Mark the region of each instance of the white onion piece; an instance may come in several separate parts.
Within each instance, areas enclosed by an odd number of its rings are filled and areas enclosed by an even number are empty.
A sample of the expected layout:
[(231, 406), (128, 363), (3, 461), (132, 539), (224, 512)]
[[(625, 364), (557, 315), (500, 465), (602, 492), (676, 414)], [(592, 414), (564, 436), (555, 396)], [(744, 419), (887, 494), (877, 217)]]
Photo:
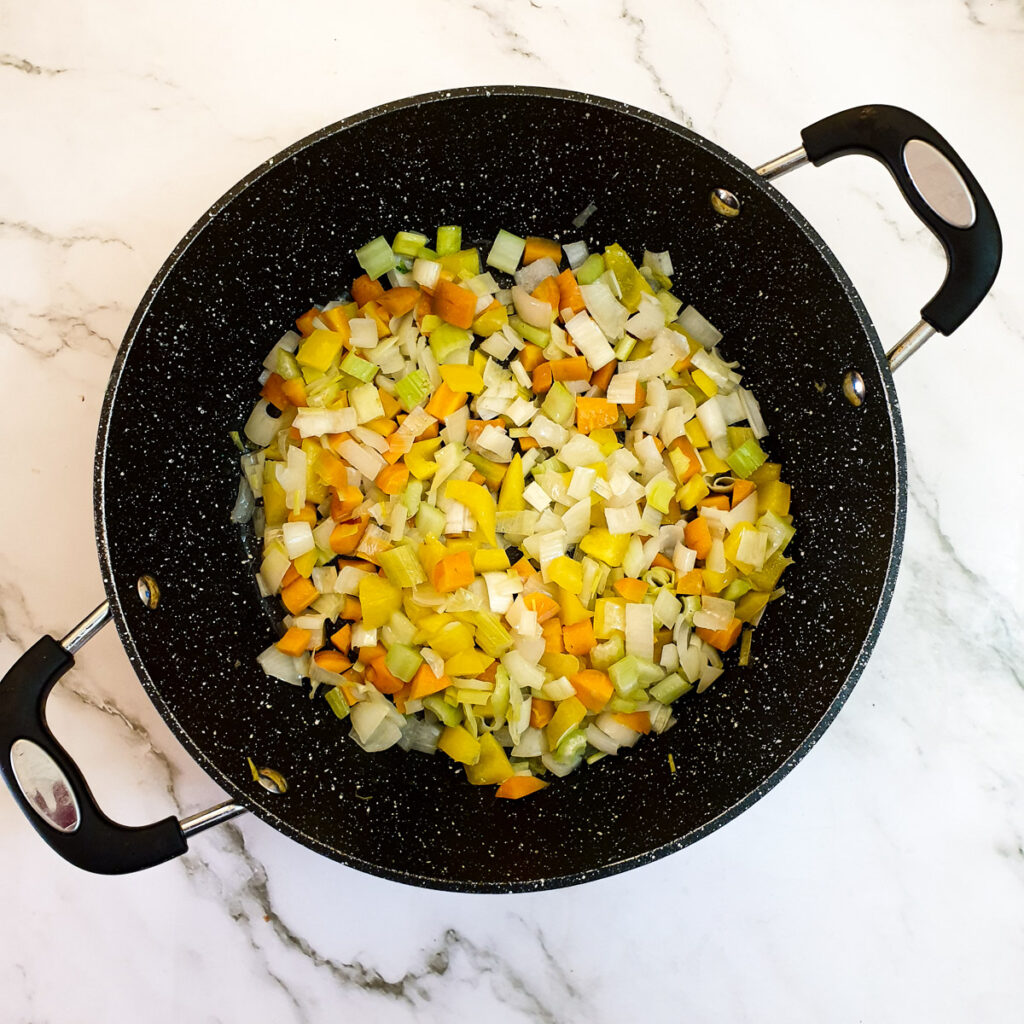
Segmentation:
[[(629, 315), (628, 311), (616, 298), (609, 287), (600, 280), (589, 285), (580, 285), (580, 292), (588, 312), (606, 337), (612, 339), (618, 339), (623, 335)], [(572, 335), (572, 330), (566, 325)]]
[(247, 523), (251, 520), (255, 507), (255, 497), (246, 477), (242, 476), (239, 480), (239, 484), (235, 503), (230, 515), (230, 521), (236, 523)]
[(296, 410), (294, 424), (303, 438), (331, 433), (339, 433), (353, 430), (357, 425), (357, 414), (353, 408), (337, 409), (308, 408), (302, 407)]
[(301, 685), (301, 675), (298, 660), (280, 651), (276, 646), (272, 644), (258, 655), (256, 659), (266, 675), (296, 686)]
[(620, 746), (633, 746), (641, 734), (631, 729), (617, 721), (610, 712), (602, 712), (593, 724)]
[(315, 545), (310, 524), (304, 521), (284, 523), (282, 529), (285, 548), (289, 558), (293, 560), (312, 550)]
[(625, 607), (625, 646), (627, 654), (631, 654), (652, 661), (654, 653), (654, 609), (652, 605), (640, 603), (627, 603)]
[(689, 337), (707, 349), (711, 349), (721, 341), (722, 333), (712, 326), (693, 306), (689, 305), (682, 312), (675, 321), (681, 327)]
[(548, 303), (534, 297), (517, 285), (512, 288), (512, 298), (517, 314), (523, 321), (531, 326), (544, 330), (549, 330), (555, 312)]
[(595, 722), (591, 722), (587, 727), (586, 732), (586, 739), (589, 744), (604, 753), (612, 755), (617, 754), (620, 744), (613, 739), (596, 726)]
[(698, 628), (706, 628), (716, 630), (725, 629), (732, 620), (735, 609), (735, 603), (724, 599), (705, 594), (701, 599), (701, 609), (693, 615), (694, 626)]
[(281, 417), (273, 417), (268, 412), (269, 403), (264, 399), (260, 399), (254, 407), (244, 426), (244, 434), (255, 444), (261, 447), (265, 447), (273, 441), (277, 433), (281, 428)]
[(440, 262), (418, 258), (413, 263), (411, 274), (416, 283), (427, 289), (434, 289), (440, 279), (441, 267)]
[(760, 405), (750, 391), (739, 386), (736, 391), (740, 396), (746, 412), (746, 418), (757, 439), (765, 438), (768, 434), (768, 430), (760, 410)]
[(585, 242), (581, 240), (564, 244), (563, 251), (571, 269), (575, 270), (585, 262), (589, 255), (589, 251)]
[(521, 267), (514, 275), (516, 285), (531, 294), (540, 282), (549, 277), (555, 276), (559, 273), (557, 264), (551, 259), (547, 257), (543, 257)]
[(569, 320), (565, 326), (574, 343), (591, 367), (596, 370), (615, 359), (615, 353), (601, 328), (585, 312), (581, 311)]
[(643, 266), (648, 268), (667, 277), (673, 276), (673, 269), (669, 251), (659, 252), (653, 252), (645, 250), (642, 263)]
[(660, 302), (652, 295), (642, 293), (640, 299), (639, 309), (626, 321), (625, 330), (634, 337), (645, 340), (653, 339), (656, 334), (665, 326), (665, 312)]

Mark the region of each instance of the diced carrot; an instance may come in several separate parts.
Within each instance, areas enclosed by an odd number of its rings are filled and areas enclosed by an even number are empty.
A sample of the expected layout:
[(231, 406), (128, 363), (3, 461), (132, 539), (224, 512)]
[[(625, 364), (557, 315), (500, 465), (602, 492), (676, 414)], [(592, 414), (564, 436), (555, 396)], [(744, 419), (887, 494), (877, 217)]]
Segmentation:
[(413, 679), (410, 694), (410, 699), (418, 699), (445, 690), (451, 683), (451, 679), (446, 675), (436, 676), (425, 662), (419, 668)]
[(684, 483), (701, 471), (701, 464), (695, 448), (685, 435), (681, 435), (670, 442), (669, 449), (678, 449), (688, 460), (687, 468), (679, 479), (680, 484)]
[(315, 465), (316, 471), (327, 484), (337, 490), (339, 494), (348, 488), (348, 470), (346, 464), (338, 457), (325, 449), (321, 449), (316, 458)]
[(659, 454), (663, 453), (665, 448), (664, 444), (661, 440), (657, 435), (652, 435), (651, 439), (655, 446)]
[(617, 713), (613, 714), (613, 718), (621, 724), (635, 732), (646, 734), (650, 732), (651, 725), (649, 712), (645, 711), (639, 711), (630, 713)]
[(560, 263), (562, 254), (560, 244), (552, 240), (536, 236), (526, 236), (523, 254), (523, 263), (528, 264), (545, 257), (552, 259), (556, 264)]
[(728, 495), (724, 494), (711, 494), (700, 500), (697, 504), (697, 508), (711, 507), (723, 511), (728, 511), (730, 508), (730, 501)]
[(470, 482), (484, 486), (487, 486), (487, 479), (478, 471), (474, 471), (469, 478)]
[(698, 559), (706, 559), (712, 547), (712, 538), (707, 520), (699, 515), (686, 524), (684, 531), (684, 541), (687, 546), (696, 552)]
[(339, 674), (346, 671), (352, 667), (352, 663), (346, 655), (339, 651), (335, 650), (324, 649), (318, 652), (314, 656), (314, 660), (320, 667), (326, 671), (334, 672)]
[(357, 519), (341, 522), (335, 527), (330, 536), (329, 543), (334, 554), (345, 555), (353, 554), (358, 546), (369, 522), (369, 516), (365, 514)]
[(659, 567), (671, 570), (675, 568), (672, 562), (664, 554), (658, 553), (652, 561), (652, 567)]
[(498, 786), (495, 793), (497, 798), (516, 799), (524, 797), (547, 787), (549, 783), (544, 780), (532, 775), (513, 775)]
[(352, 629), (350, 624), (346, 623), (344, 626), (334, 632), (330, 638), (332, 643), (336, 649), (343, 653), (347, 654), (351, 649), (351, 637)]
[(387, 495), (400, 495), (409, 480), (409, 470), (406, 464), (401, 462), (394, 465), (385, 466), (380, 472), (375, 480), (376, 485)]
[(688, 596), (696, 596), (701, 594), (703, 589), (703, 578), (701, 570), (695, 568), (677, 578), (676, 585), (676, 593)]
[(588, 654), (597, 645), (593, 630), (592, 622), (588, 617), (578, 622), (563, 627), (563, 642), (566, 653), (576, 656)]
[(614, 687), (609, 677), (605, 673), (595, 669), (586, 669), (570, 677), (570, 681), (576, 691), (576, 695), (588, 710), (595, 712), (601, 712), (614, 694)]
[(585, 309), (585, 304), (576, 279), (571, 269), (567, 268), (559, 274), (555, 280), (559, 290), (559, 311), (566, 309), (571, 310), (573, 314), (579, 313)]
[(473, 582), (474, 574), (471, 553), (465, 550), (444, 556), (438, 561), (431, 574), (431, 579), (435, 590), (439, 593), (450, 593)]
[(625, 577), (613, 583), (613, 587), (619, 595), (629, 602), (636, 603), (642, 601), (646, 595), (648, 590), (648, 584), (642, 580)]
[(417, 326), (421, 325), (424, 318), (432, 314), (433, 305), (432, 296), (427, 290), (421, 288), (421, 293), (416, 306), (414, 316)]
[[(424, 440), (436, 437), (439, 435), (439, 424), (435, 421), (416, 437), (416, 441)], [(443, 381), (441, 387), (445, 386)]]
[(301, 614), (319, 595), (317, 588), (307, 579), (300, 577), (283, 588), (281, 592), (281, 599), (287, 610), (293, 615)]
[(282, 589), (301, 577), (293, 563), (291, 563), (282, 580)]
[(739, 638), (742, 625), (741, 620), (737, 618), (733, 618), (728, 626), (720, 630), (713, 630), (701, 627), (696, 630), (697, 634), (710, 645), (723, 652), (728, 651), (736, 642)]
[(434, 393), (425, 408), (426, 412), (440, 420), (450, 415), (466, 404), (469, 395), (464, 392), (455, 392), (443, 381)]
[(288, 432), (289, 440), (295, 442), (296, 444), (300, 444), (302, 439), (300, 432), (295, 426), (290, 427)]
[(532, 389), (535, 394), (546, 394), (551, 388), (553, 381), (553, 376), (550, 362), (541, 362), (534, 369), (532, 373)]
[(401, 286), (403, 287), (394, 287), (385, 291), (380, 297), (378, 301), (392, 316), (402, 316), (416, 307), (420, 293), (418, 288)]
[(558, 315), (559, 310), (560, 292), (558, 285), (554, 277), (549, 277), (540, 281), (532, 293), (533, 297), (547, 304), (551, 307), (553, 317)]
[(489, 682), (496, 682), (496, 674), (499, 663), (496, 659), (485, 669), (476, 676), (480, 681)]
[(388, 437), (397, 430), (398, 424), (392, 419), (385, 417), (377, 417), (362, 424), (362, 426), (378, 434), (383, 437)]
[(548, 620), (540, 627), (545, 641), (545, 653), (552, 653), (559, 654), (564, 653), (564, 648), (562, 636), (562, 625), (560, 620), (556, 617)]
[(351, 289), (352, 296), (358, 307), (362, 307), (367, 303), (379, 298), (384, 294), (384, 287), (377, 281), (371, 280), (368, 275), (364, 274), (354, 280)]
[(365, 673), (366, 677), (375, 687), (380, 692), (386, 694), (394, 694), (402, 690), (405, 685), (404, 681), (393, 675), (387, 667), (384, 656), (379, 656), (368, 664)]
[(590, 379), (590, 385), (606, 392), (617, 365), (617, 361), (614, 359), (598, 370), (594, 371)]
[(288, 628), (285, 635), (274, 645), (285, 654), (294, 657), (301, 655), (307, 648), (312, 635), (311, 631), (303, 628), (293, 626)]
[(318, 308), (314, 306), (296, 319), (296, 326), (301, 334), (305, 337), (314, 331), (313, 319), (318, 316), (320, 312)]
[(375, 659), (386, 656), (386, 649), (379, 644), (358, 647), (357, 661), (362, 664), (367, 665), (374, 661)]
[(357, 487), (347, 485), (332, 490), (330, 516), (337, 521), (346, 519), (363, 500), (362, 492)]
[(542, 624), (558, 614), (559, 604), (555, 599), (539, 590), (523, 595), (523, 602), (526, 608), (537, 613), (538, 623)]
[(287, 518), (289, 522), (308, 522), (311, 526), (315, 525), (317, 517), (317, 506), (307, 502), (301, 509), (290, 511)]
[(622, 409), (626, 416), (631, 419), (636, 416), (646, 401), (646, 390), (643, 384), (636, 382), (635, 402), (631, 403), (622, 404)]
[(591, 377), (591, 369), (585, 357), (580, 356), (553, 360), (550, 364), (551, 374), (554, 380), (563, 381), (589, 381)]
[(738, 478), (734, 480), (732, 491), (732, 507), (734, 508), (754, 491), (756, 486), (752, 481)]
[(398, 692), (394, 693), (393, 698), (396, 708), (401, 714), (406, 714), (406, 703), (411, 697), (411, 691), (412, 685), (411, 681), (403, 685), (404, 686)]
[(348, 318), (344, 310), (341, 306), (336, 306), (331, 309), (323, 311), (320, 315), (320, 320), (331, 330), (341, 335), (342, 343), (348, 343), (351, 336), (351, 330), (349, 326)]
[(326, 434), (328, 445), (336, 451), (338, 446), (344, 441), (353, 439), (349, 432), (339, 432), (335, 433)]
[(361, 694), (355, 688), (358, 682), (362, 681), (355, 677), (341, 686), (345, 699), (350, 707), (359, 702), (362, 698)]
[(539, 346), (528, 343), (523, 346), (519, 353), (518, 358), (528, 373), (531, 373), (540, 363), (544, 361), (543, 351)]
[(355, 596), (347, 595), (339, 613), (339, 618), (353, 621), (362, 620), (362, 612), (359, 600)]
[(552, 717), (554, 709), (553, 702), (542, 698), (534, 697), (532, 700), (530, 718), (530, 725), (536, 728), (542, 728), (548, 724)]
[(443, 320), (459, 328), (468, 329), (472, 326), (478, 296), (470, 290), (444, 280), (438, 282), (433, 301), (434, 312)]
[(529, 559), (524, 556), (511, 567), (521, 578), (524, 581), (534, 574), (535, 570)]
[(523, 452), (530, 450), (530, 449), (539, 447), (539, 442), (533, 438), (528, 436), (517, 439), (520, 447)]
[(283, 382), (281, 386), (281, 390), (292, 404), (299, 407), (305, 407), (307, 404), (307, 395), (304, 381), (300, 376)]
[(589, 398), (581, 396), (576, 399), (576, 427), (581, 433), (588, 434), (595, 430), (610, 426), (618, 420), (618, 409), (616, 404), (601, 398)]
[(273, 372), (265, 382), (260, 392), (261, 397), (265, 399), (279, 409), (283, 411), (292, 404), (282, 386), (286, 381), (279, 375)]

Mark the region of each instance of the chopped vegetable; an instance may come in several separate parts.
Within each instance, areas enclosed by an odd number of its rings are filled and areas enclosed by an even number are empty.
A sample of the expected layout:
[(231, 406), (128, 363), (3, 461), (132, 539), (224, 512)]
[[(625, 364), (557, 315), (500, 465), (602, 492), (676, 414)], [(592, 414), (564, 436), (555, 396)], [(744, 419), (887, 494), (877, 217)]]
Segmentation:
[(672, 294), (670, 254), (646, 252), (640, 268), (618, 244), (588, 255), (586, 244), (499, 232), (487, 255), (488, 273), (458, 226), (439, 226), (433, 251), (426, 232), (398, 231), (391, 246), (381, 235), (355, 253), (362, 272), (338, 301), (303, 313), (267, 354), (265, 380), (243, 433), (259, 450), (245, 454), (234, 520), (256, 522), (264, 546), (257, 579), (263, 593), (279, 596), (285, 613), (280, 639), (256, 659), (267, 674), (292, 685), (319, 684), (335, 717), (350, 720), (352, 740), (371, 753), (393, 746), (440, 753), (463, 765), (470, 784), (497, 786), (496, 795), (513, 800), (538, 792), (585, 761), (620, 755), (643, 735), (671, 728), (673, 702), (705, 690), (723, 673), (722, 656), (749, 665), (752, 632), (775, 597), (793, 536), (790, 489), (760, 443), (768, 433), (759, 404), (717, 348), (723, 335)]

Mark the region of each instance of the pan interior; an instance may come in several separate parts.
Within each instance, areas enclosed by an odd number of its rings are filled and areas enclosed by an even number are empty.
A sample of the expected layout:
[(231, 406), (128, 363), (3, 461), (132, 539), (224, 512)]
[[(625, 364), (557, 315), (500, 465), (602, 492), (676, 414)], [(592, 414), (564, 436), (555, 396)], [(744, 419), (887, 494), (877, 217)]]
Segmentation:
[[(442, 888), (501, 891), (567, 884), (632, 866), (692, 841), (751, 803), (797, 761), (836, 713), (867, 656), (891, 590), (902, 525), (905, 488), (898, 414), (875, 333), (847, 277), (801, 216), (747, 168), (690, 132), (633, 108), (574, 94), (506, 87), (438, 94), (384, 107), (324, 130), (261, 167), (217, 204), (174, 252), (150, 289), (126, 336), (108, 389), (97, 458), (97, 527), (101, 561), (122, 639), (149, 694), (190, 751), (233, 795), (278, 828), (324, 854), (376, 874)], [(492, 238), (499, 228), (568, 240), (583, 237), (593, 249), (618, 241), (630, 252), (670, 250), (678, 293), (723, 331), (726, 358), (739, 359), (772, 432), (766, 444), (793, 486), (797, 536), (784, 599), (773, 604), (755, 635), (752, 666), (732, 670), (706, 694), (679, 701), (677, 726), (620, 757), (606, 758), (525, 801), (495, 801), (492, 789), (470, 787), (449, 760), (394, 750), (370, 756), (357, 749), (324, 703), (263, 675), (253, 657), (277, 636), (253, 579), (255, 547), (247, 529), (229, 523), (240, 467), (229, 432), (242, 425), (254, 401), (262, 357), (299, 312), (337, 296), (358, 272), (352, 250), (376, 235), (407, 229), (430, 232), (440, 224), (460, 224), (473, 238)], [(289, 784), (287, 795), (271, 795), (252, 782), (246, 758), (282, 772)], [(842, 398), (842, 376), (853, 367), (865, 378), (869, 400), (856, 410)], [(725, 220), (708, 203), (716, 186), (741, 197), (741, 215)], [(142, 572), (157, 578), (162, 599), (154, 611), (141, 605), (135, 583)], [(581, 231), (570, 223), (591, 202), (598, 208)]]

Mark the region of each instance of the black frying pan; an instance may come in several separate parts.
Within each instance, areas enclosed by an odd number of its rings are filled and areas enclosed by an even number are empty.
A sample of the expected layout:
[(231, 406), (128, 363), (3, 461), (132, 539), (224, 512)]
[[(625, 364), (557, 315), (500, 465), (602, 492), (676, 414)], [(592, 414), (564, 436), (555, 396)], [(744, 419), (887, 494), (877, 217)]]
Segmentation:
[[(357, 868), (404, 882), (465, 891), (509, 891), (565, 885), (620, 871), (677, 850), (734, 817), (779, 781), (816, 741), (844, 703), (874, 645), (894, 584), (904, 525), (906, 482), (902, 430), (889, 369), (934, 329), (948, 334), (974, 309), (992, 283), (1000, 258), (1000, 235), (991, 207), (972, 175), (942, 137), (917, 117), (893, 107), (863, 107), (828, 118), (803, 132), (804, 154), (817, 165), (844, 153), (865, 153), (886, 162), (912, 207), (946, 247), (950, 273), (918, 325), (887, 359), (857, 293), (826, 244), (766, 179), (802, 161), (800, 151), (756, 171), (680, 125), (613, 101), (549, 90), (504, 87), (433, 94), (380, 107), (324, 129), (261, 166), (212, 207), (174, 251), (145, 296), (127, 332), (111, 376), (99, 430), (95, 476), (97, 538), (108, 602), (61, 643), (43, 637), (0, 682), (0, 770), (36, 829), (56, 851), (81, 867), (110, 874), (139, 869), (181, 854), (192, 832), (247, 809), (311, 848)], [(393, 750), (368, 756), (352, 743), (324, 704), (262, 674), (253, 657), (276, 638), (273, 602), (261, 601), (253, 578), (255, 545), (248, 529), (228, 522), (240, 470), (229, 432), (246, 420), (264, 353), (302, 310), (335, 297), (355, 275), (353, 249), (373, 236), (455, 222), (482, 241), (499, 229), (672, 253), (677, 290), (725, 333), (723, 351), (738, 360), (765, 408), (771, 450), (793, 485), (798, 561), (786, 574), (787, 598), (773, 605), (756, 635), (756, 661), (729, 673), (707, 693), (680, 700), (676, 728), (574, 774), (527, 801), (498, 801), (489, 789), (469, 786), (448, 759)], [(109, 614), (150, 698), (195, 759), (231, 794), (232, 802), (190, 819), (131, 829), (111, 823), (97, 808), (80, 773), (44, 725), (45, 698), (78, 647)], [(592, 201), (598, 209), (580, 232), (570, 221)], [(246, 758), (274, 770), (255, 783)]]

